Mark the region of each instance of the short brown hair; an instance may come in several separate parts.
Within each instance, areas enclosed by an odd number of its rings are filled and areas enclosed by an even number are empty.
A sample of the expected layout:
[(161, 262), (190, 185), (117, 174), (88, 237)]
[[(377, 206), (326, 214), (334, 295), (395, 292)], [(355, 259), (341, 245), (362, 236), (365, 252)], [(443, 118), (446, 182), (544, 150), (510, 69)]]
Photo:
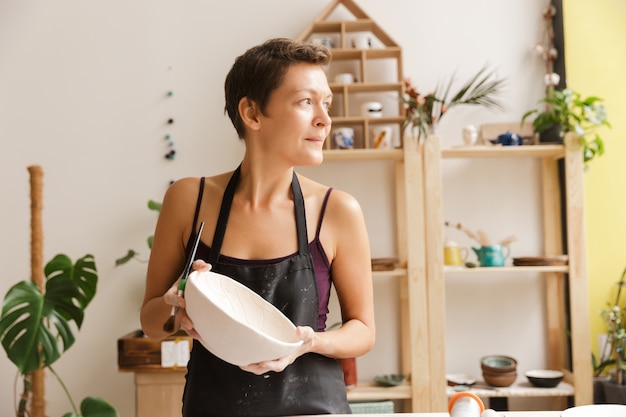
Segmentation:
[(251, 48), (236, 59), (225, 80), (225, 110), (232, 122), (239, 137), (243, 139), (245, 131), (244, 125), (238, 111), (238, 105), (243, 96), (253, 101), (259, 106), (259, 110), (263, 113), (272, 92), (280, 86), (284, 75), (290, 66), (297, 63), (308, 63), (327, 67), (331, 58), (330, 52), (325, 46), (296, 41), (284, 38), (275, 38), (267, 41), (260, 45)]

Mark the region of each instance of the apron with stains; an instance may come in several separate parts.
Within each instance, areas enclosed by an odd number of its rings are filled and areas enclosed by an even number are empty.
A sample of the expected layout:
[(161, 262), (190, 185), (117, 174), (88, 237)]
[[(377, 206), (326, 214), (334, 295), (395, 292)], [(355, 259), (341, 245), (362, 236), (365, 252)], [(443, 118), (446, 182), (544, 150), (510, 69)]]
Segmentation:
[[(341, 368), (335, 359), (312, 353), (303, 355), (281, 372), (269, 372), (260, 376), (245, 371), (218, 358), (204, 348), (198, 341), (194, 339), (183, 397), (183, 417), (233, 416), (278, 416), (312, 414), (350, 414), (350, 409), (346, 397), (346, 389)], [(219, 256), (232, 201), (240, 172), (240, 167), (234, 173), (224, 193), (222, 204), (208, 260), (214, 271), (230, 277), (247, 286), (274, 305), (297, 326), (308, 326), (317, 330), (318, 306), (317, 284), (311, 256), (309, 252), (303, 196), (295, 172), (292, 181), (292, 189), (298, 238), (298, 253), (278, 260), (274, 263), (254, 263), (236, 264), (220, 261)], [(198, 214), (203, 188), (202, 180), (193, 228), (195, 234)], [(195, 257), (202, 258), (200, 253)]]

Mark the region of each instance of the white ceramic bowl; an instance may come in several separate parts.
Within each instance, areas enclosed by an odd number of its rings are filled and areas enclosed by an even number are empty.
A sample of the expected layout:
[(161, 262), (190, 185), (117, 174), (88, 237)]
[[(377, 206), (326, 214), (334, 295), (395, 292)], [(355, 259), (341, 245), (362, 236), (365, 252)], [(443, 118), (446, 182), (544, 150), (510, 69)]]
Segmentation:
[(277, 359), (295, 351), (303, 342), (296, 336), (295, 325), (275, 307), (250, 289), (231, 278), (211, 271), (205, 272), (194, 271), (189, 275), (185, 288), (186, 311), (201, 338), (200, 340), (206, 349), (221, 359), (234, 365), (241, 366), (268, 360)]
[(562, 417), (626, 417), (626, 405), (608, 404), (599, 404), (597, 405), (588, 405), (575, 407), (564, 410), (561, 414)]

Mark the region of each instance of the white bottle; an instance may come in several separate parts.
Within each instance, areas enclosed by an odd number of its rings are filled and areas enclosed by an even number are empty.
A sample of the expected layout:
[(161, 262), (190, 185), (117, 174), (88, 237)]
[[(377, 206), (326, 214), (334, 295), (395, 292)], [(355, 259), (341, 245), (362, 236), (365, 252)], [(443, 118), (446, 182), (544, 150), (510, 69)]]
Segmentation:
[(481, 399), (473, 393), (465, 391), (463, 391), (454, 395), (449, 401), (448, 410), (451, 417), (490, 417), (496, 415), (492, 409), (485, 410), (484, 405)]

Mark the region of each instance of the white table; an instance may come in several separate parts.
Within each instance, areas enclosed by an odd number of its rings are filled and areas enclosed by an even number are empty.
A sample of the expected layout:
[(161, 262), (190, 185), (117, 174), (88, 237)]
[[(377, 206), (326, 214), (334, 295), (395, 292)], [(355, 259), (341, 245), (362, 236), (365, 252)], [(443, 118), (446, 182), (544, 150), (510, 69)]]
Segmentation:
[[(560, 417), (562, 412), (560, 411), (506, 411), (497, 413), (499, 417)], [(395, 413), (405, 417), (449, 417), (448, 412), (441, 412), (439, 413)], [(346, 417), (350, 416), (355, 417), (363, 416), (364, 417), (389, 417), (390, 414), (352, 414), (350, 415), (334, 415), (338, 417), (342, 416)]]

